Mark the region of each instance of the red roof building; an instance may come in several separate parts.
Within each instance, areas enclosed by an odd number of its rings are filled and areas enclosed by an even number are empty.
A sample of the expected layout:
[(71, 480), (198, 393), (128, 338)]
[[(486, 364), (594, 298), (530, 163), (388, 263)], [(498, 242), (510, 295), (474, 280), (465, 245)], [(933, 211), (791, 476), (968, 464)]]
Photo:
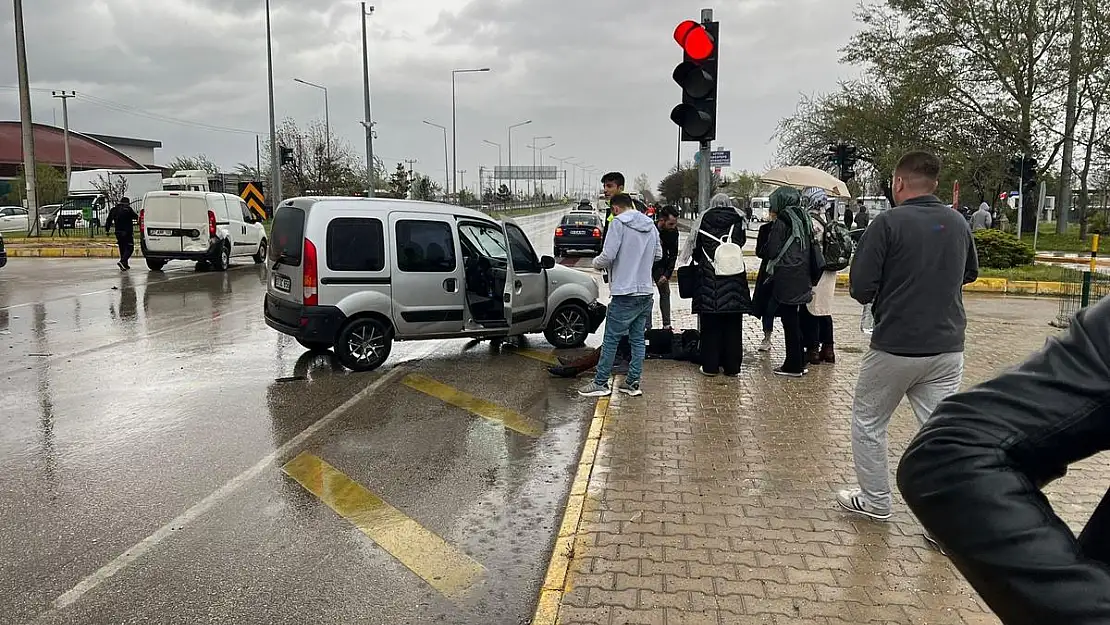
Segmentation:
[[(113, 142), (123, 146), (140, 145), (151, 150), (162, 146), (160, 142), (136, 139), (117, 138), (101, 135), (87, 135), (71, 131), (69, 135), (72, 169), (80, 170), (107, 168), (114, 169), (144, 169), (148, 167), (108, 143)], [(17, 121), (0, 121), (0, 179), (17, 177), (23, 161), (21, 124)], [(64, 132), (61, 128), (43, 124), (34, 124), (35, 156), (36, 162), (48, 164), (64, 170), (65, 164)]]

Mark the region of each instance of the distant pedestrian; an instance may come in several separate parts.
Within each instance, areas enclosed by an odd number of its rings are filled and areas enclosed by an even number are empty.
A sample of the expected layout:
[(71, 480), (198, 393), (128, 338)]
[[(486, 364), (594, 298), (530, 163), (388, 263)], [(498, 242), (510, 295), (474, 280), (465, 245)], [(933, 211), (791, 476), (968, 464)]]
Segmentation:
[(122, 272), (130, 269), (129, 260), (134, 250), (134, 237), (133, 228), (138, 216), (131, 207), (130, 199), (125, 196), (109, 211), (105, 224), (105, 233), (109, 233), (114, 225), (115, 233), (120, 259), (117, 264)]
[(743, 354), (743, 340), (742, 335), (744, 315), (751, 311), (751, 300), (745, 270), (742, 266), (737, 273), (718, 274), (717, 253), (724, 240), (742, 248), (746, 239), (746, 219), (731, 203), (728, 196), (724, 193), (713, 196), (709, 207), (700, 220), (698, 229), (691, 232), (694, 248), (691, 259), (697, 267), (698, 285), (692, 300), (692, 313), (699, 315), (701, 333), (700, 342), (700, 354), (701, 372), (708, 376), (715, 376), (723, 370), (724, 376), (735, 377), (739, 376)]
[(854, 226), (854, 213), (850, 207), (846, 207), (843, 219), (845, 225), (850, 231)]
[(766, 260), (766, 279), (769, 285), (770, 304), (781, 319), (783, 325), (786, 354), (783, 365), (774, 370), (774, 374), (790, 377), (802, 377), (807, 371), (804, 360), (805, 353), (800, 324), (800, 307), (805, 306), (812, 298), (813, 283), (810, 273), (810, 249), (813, 243), (810, 219), (800, 206), (801, 198), (798, 190), (788, 187), (781, 187), (770, 195), (770, 212), (773, 218), (765, 243), (755, 251), (759, 257)]
[[(821, 271), (820, 279), (813, 289), (813, 299), (799, 310), (807, 364), (835, 363), (834, 338), (832, 310), (838, 272), (834, 270)], [(826, 222), (822, 220), (820, 208), (827, 200), (827, 194), (823, 189), (809, 188), (803, 194), (803, 203), (807, 205), (812, 228), (814, 241), (820, 245), (829, 224), (836, 226), (835, 222)]]
[(858, 487), (837, 492), (836, 501), (848, 511), (881, 520), (892, 516), (887, 431), (892, 412), (906, 396), (920, 424), (924, 424), (941, 400), (959, 390), (963, 372), (966, 319), (962, 299), (962, 286), (977, 279), (978, 263), (974, 241), (966, 222), (934, 195), (939, 183), (941, 164), (937, 157), (927, 152), (912, 152), (902, 157), (894, 171), (892, 188), (897, 207), (880, 213), (864, 234), (850, 268), (850, 295), (863, 305), (871, 304), (875, 324), (868, 352), (861, 362), (852, 411), (852, 448)]
[(869, 209), (863, 205), (862, 200), (857, 208), (855, 216), (855, 229), (859, 230), (863, 230), (867, 228), (870, 222), (870, 218)]
[(1110, 297), (1075, 315), (1066, 333), (1048, 340), (1044, 348), (1013, 370), (941, 402), (934, 415), (911, 442), (897, 470), (898, 486), (910, 508), (975, 590), (1006, 625), (1079, 624), (1110, 623), (1110, 493), (1103, 495), (1078, 537), (1053, 507), (1063, 503), (1070, 518), (1081, 508), (1090, 510), (1098, 487), (1107, 488), (1100, 459), (1078, 481), (1082, 507), (1043, 495), (1044, 486), (1065, 474), (1070, 465), (1110, 449)]
[(970, 224), (972, 231), (982, 230), (991, 228), (993, 224), (993, 220), (989, 205), (983, 201), (977, 211), (971, 215)]
[(619, 342), (626, 335), (630, 345), (631, 357), (627, 375), (617, 390), (632, 396), (641, 396), (640, 383), (645, 352), (645, 329), (652, 310), (653, 293), (656, 287), (652, 279), (652, 265), (663, 256), (659, 234), (651, 219), (636, 209), (632, 197), (620, 192), (610, 199), (613, 218), (606, 236), (602, 253), (593, 260), (593, 266), (608, 272), (611, 297), (607, 312), (603, 342), (594, 380), (578, 391), (581, 396), (606, 396), (612, 393), (609, 381)]
[(656, 223), (659, 234), (662, 252), (662, 258), (654, 263), (652, 269), (652, 276), (659, 294), (659, 302), (663, 328), (668, 331), (672, 326), (670, 299), (670, 280), (674, 272), (679, 250), (678, 212), (675, 206), (668, 205), (659, 209), (658, 216)]

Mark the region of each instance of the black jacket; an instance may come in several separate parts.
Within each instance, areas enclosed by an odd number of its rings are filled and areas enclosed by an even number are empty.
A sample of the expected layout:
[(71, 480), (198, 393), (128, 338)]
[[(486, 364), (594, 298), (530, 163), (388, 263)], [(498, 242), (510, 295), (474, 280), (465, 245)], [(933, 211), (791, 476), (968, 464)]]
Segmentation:
[[(770, 295), (777, 304), (788, 305), (801, 305), (809, 303), (812, 298), (813, 284), (810, 277), (809, 252), (808, 242), (794, 241), (778, 263), (773, 274), (767, 277), (771, 284)], [(789, 224), (786, 216), (781, 215), (770, 224), (765, 240), (761, 245), (757, 238), (757, 256), (767, 261), (776, 259), (789, 237)]]
[(126, 237), (133, 236), (134, 223), (138, 217), (133, 208), (128, 204), (118, 203), (110, 210), (105, 223), (105, 231), (111, 230), (114, 226), (117, 237)]
[(677, 259), (679, 252), (679, 233), (677, 229), (673, 230), (658, 229), (663, 253), (663, 257), (654, 263), (652, 269), (652, 278), (657, 281), (664, 276), (670, 277), (674, 272)]
[[(943, 401), (911, 443), (898, 468), (898, 485), (908, 505), (927, 530), (944, 546), (954, 564), (1006, 625), (1090, 625), (1110, 623), (1110, 497), (1104, 496), (1077, 541), (1068, 526), (1053, 511), (1040, 490), (1051, 481), (1064, 475), (1069, 465), (1110, 448), (1110, 297), (1078, 314), (1062, 337), (1050, 339), (1044, 348), (1013, 371)], [(1086, 480), (1104, 478), (1098, 470)], [(1084, 484), (1084, 490), (1100, 487)]]
[[(698, 268), (698, 287), (692, 300), (692, 310), (693, 314), (722, 313), (748, 313), (751, 309), (751, 298), (745, 271), (733, 276), (716, 276), (711, 261), (720, 243), (716, 240), (703, 234), (692, 232), (689, 236), (696, 236), (692, 261)], [(746, 241), (744, 218), (731, 207), (715, 207), (706, 212), (702, 217), (700, 229), (720, 239), (727, 235), (733, 236), (732, 242), (742, 247)]]

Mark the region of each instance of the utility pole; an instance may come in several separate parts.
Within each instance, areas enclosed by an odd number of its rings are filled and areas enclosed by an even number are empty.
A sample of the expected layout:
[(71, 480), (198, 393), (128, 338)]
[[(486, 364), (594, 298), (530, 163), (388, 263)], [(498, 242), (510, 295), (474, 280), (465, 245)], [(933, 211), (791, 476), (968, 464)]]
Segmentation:
[(63, 123), (64, 149), (66, 173), (67, 187), (72, 173), (72, 166), (69, 137), (69, 132), (68, 109), (67, 103), (69, 98), (75, 97), (75, 91), (68, 92), (64, 91), (53, 91), (52, 97), (62, 99)]
[[(462, 182), (464, 191), (466, 189), (465, 180), (465, 174), (467, 170), (463, 169), (455, 171), (462, 177), (463, 183)], [(456, 194), (457, 196), (457, 192), (456, 190)]]
[(255, 178), (261, 178), (261, 158), (260, 137), (256, 134), (256, 171)]
[(23, 17), (22, 0), (14, 0), (14, 12), (16, 43), (17, 70), (18, 78), (24, 170), (26, 183), (25, 193), (29, 218), (29, 235), (35, 236), (39, 235), (39, 230), (33, 128)]
[(276, 130), (276, 120), (274, 98), (274, 91), (272, 45), (270, 7), (270, 0), (266, 0), (266, 24), (269, 110), (271, 188), (270, 193), (270, 204), (274, 211), (282, 199), (281, 162), (278, 153), (279, 149)]
[(1072, 187), (1074, 148), (1077, 114), (1078, 87), (1081, 58), (1083, 54), (1082, 45), (1082, 25), (1084, 5), (1084, 0), (1073, 0), (1072, 17), (1072, 31), (1069, 52), (1070, 56), (1069, 77), (1066, 106), (1065, 133), (1062, 157), (1059, 199), (1057, 210), (1056, 230), (1058, 234), (1066, 234), (1068, 227), (1068, 220), (1072, 202)]
[(415, 159), (405, 159), (404, 162), (408, 164), (409, 176), (410, 185), (414, 178), (413, 165), (419, 160)]
[(366, 18), (372, 15), (374, 6), (367, 7), (366, 3), (362, 1), (360, 18), (362, 22), (363, 60), (364, 97), (365, 118), (364, 123), (367, 159), (367, 175), (368, 197), (375, 197), (373, 138), (373, 126), (371, 106), (368, 61), (368, 46), (366, 22)]

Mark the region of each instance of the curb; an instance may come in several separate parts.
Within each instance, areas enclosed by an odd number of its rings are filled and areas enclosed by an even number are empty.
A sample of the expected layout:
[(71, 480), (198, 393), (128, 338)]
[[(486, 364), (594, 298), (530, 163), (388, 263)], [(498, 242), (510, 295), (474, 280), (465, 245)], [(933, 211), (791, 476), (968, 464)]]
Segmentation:
[(533, 625), (556, 625), (563, 595), (569, 590), (569, 571), (575, 555), (575, 545), (602, 432), (610, 404), (610, 397), (603, 397), (598, 400), (566, 504), (562, 520), (540, 592), (538, 602), (531, 623)]
[[(74, 247), (40, 247), (30, 248), (8, 247), (6, 250), (8, 258), (118, 258), (118, 250), (114, 247), (98, 247), (94, 248), (84, 247), (80, 248)], [(141, 250), (136, 248), (132, 258), (142, 258)]]
[[(1075, 291), (1068, 288), (1070, 284), (1056, 281), (1013, 281), (1003, 278), (980, 278), (974, 282), (968, 284), (963, 287), (964, 292), (1005, 294), (1014, 295), (1064, 296)], [(849, 283), (849, 274), (842, 273), (837, 275), (837, 286), (845, 289)], [(750, 283), (755, 283), (757, 272), (748, 272), (747, 276)]]

